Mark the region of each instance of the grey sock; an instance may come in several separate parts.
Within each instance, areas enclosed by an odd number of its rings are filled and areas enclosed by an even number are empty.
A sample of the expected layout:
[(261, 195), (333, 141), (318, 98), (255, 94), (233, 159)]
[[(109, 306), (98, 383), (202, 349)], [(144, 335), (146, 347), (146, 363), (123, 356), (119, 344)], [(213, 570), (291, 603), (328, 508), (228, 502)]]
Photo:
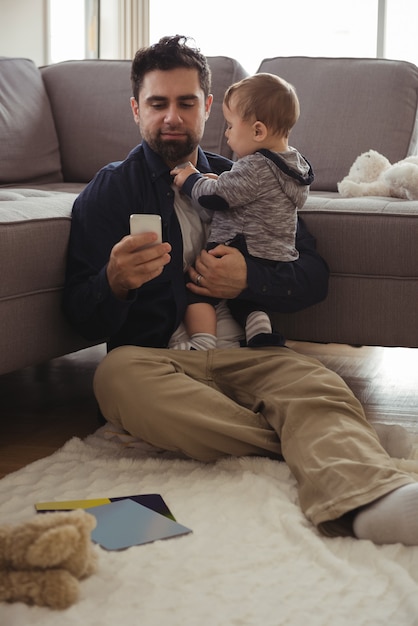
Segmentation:
[(184, 342), (179, 342), (174, 345), (173, 345), (172, 349), (177, 350), (188, 350), (192, 349), (192, 345), (190, 341), (182, 341)]
[(250, 313), (247, 319), (246, 324), (245, 331), (247, 344), (254, 336), (261, 334), (268, 334), (272, 333), (272, 328), (270, 319), (268, 315), (263, 311), (255, 311)]
[(191, 347), (197, 350), (206, 350), (215, 349), (216, 347), (217, 340), (216, 336), (206, 333), (195, 333), (190, 339)]
[(401, 543), (405, 545), (418, 545), (418, 483), (412, 483), (399, 488), (363, 508), (356, 516), (353, 523), (353, 531), (357, 538), (370, 540), (376, 544), (386, 544)]

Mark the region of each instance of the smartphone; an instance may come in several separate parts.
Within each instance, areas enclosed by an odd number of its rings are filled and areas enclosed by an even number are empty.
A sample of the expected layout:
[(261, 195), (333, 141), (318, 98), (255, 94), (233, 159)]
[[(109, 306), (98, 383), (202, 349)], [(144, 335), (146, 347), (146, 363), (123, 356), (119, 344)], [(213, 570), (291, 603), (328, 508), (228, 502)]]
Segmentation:
[(162, 233), (161, 216), (154, 214), (132, 214), (130, 217), (130, 232), (132, 235), (136, 234), (140, 234), (149, 232), (153, 232), (157, 234), (157, 241), (149, 245), (155, 245), (162, 242)]

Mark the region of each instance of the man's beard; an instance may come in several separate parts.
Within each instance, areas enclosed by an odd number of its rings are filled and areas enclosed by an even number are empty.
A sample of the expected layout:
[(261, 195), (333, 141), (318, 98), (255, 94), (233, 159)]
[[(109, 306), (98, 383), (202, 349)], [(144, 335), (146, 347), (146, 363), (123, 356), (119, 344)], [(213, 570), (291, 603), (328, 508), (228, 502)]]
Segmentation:
[(197, 138), (193, 135), (188, 134), (186, 141), (172, 140), (174, 141), (166, 140), (162, 140), (160, 135), (152, 137), (145, 138), (150, 147), (155, 152), (168, 164), (175, 164), (179, 163), (191, 154), (197, 146), (199, 142)]

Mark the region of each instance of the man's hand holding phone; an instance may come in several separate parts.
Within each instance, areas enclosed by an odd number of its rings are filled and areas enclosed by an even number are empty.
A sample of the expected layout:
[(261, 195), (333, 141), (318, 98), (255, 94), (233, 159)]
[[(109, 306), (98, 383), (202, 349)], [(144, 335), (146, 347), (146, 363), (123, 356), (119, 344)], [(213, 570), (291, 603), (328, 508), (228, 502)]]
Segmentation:
[(169, 243), (162, 243), (161, 218), (157, 215), (135, 214), (130, 218), (131, 234), (125, 237), (112, 248), (107, 268), (107, 275), (110, 287), (115, 295), (121, 299), (126, 299), (128, 292), (159, 276), (171, 259), (170, 253), (171, 247)]

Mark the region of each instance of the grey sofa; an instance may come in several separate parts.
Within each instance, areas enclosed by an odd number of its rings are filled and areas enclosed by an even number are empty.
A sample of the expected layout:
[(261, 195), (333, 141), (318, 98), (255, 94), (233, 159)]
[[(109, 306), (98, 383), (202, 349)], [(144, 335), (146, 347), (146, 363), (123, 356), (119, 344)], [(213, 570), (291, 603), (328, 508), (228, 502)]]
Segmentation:
[[(262, 61), (259, 70), (281, 75), (295, 85), (303, 108), (290, 140), (312, 162), (316, 175), (309, 200), (301, 212), (331, 270), (329, 295), (325, 301), (295, 315), (275, 315), (275, 322), (288, 338), (312, 341), (394, 346), (418, 346), (418, 203), (388, 198), (342, 199), (337, 192), (337, 186), (359, 154), (373, 148), (394, 162), (418, 151), (418, 68), (405, 62), (362, 59), (279, 57)], [(28, 365), (33, 365), (90, 345), (70, 328), (60, 309), (72, 204), (77, 195), (103, 164), (124, 158), (140, 139), (130, 111), (130, 61), (74, 61), (38, 68), (27, 59), (0, 58), (0, 375)], [(210, 57), (215, 101), (202, 144), (204, 148), (232, 157), (225, 139), (221, 103), (225, 87), (247, 74), (237, 61), (224, 57)]]

